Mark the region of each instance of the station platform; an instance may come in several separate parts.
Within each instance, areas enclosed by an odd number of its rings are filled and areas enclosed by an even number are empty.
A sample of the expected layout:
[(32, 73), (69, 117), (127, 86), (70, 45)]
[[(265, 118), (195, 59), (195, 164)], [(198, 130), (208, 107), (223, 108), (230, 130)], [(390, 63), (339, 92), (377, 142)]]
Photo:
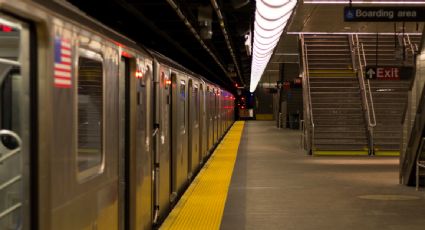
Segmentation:
[(398, 157), (338, 156), (309, 156), (300, 148), (300, 130), (277, 129), (272, 121), (239, 121), (235, 123), (179, 202), (159, 229), (272, 229), (299, 230), (310, 229), (314, 230), (327, 229), (362, 229), (421, 230), (425, 228), (425, 191), (417, 191), (412, 187), (403, 186), (398, 183)]

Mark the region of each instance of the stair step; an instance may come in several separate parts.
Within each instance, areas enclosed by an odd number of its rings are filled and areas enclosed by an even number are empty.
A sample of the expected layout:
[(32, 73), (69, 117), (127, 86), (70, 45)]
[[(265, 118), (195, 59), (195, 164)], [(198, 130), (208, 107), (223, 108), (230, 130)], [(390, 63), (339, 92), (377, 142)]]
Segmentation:
[(353, 103), (360, 104), (359, 99), (359, 97), (355, 96), (357, 97), (348, 98), (344, 98), (326, 97), (312, 97), (312, 102), (313, 104), (320, 103)]
[(351, 81), (353, 82), (347, 81), (337, 81), (333, 80), (335, 81), (325, 81), (327, 82), (321, 81), (310, 81), (310, 87), (312, 88), (321, 87), (325, 88), (326, 87), (330, 88), (339, 87), (348, 87), (359, 88), (359, 85), (357, 81)]
[(317, 120), (321, 119), (325, 120), (336, 120), (341, 119), (339, 120), (346, 119), (363, 119), (363, 115), (362, 113), (360, 114), (341, 114), (337, 115), (333, 114), (320, 114), (320, 116), (315, 116), (314, 119)]
[(322, 126), (316, 126), (315, 129), (315, 133), (328, 132), (335, 132), (344, 133), (348, 134), (353, 133), (365, 132), (366, 128), (363, 126), (326, 126), (320, 125)]
[(315, 135), (315, 139), (314, 143), (316, 146), (319, 145), (360, 145), (362, 146), (367, 145), (367, 142), (365, 138), (359, 139), (334, 139), (336, 138), (328, 139), (318, 139)]
[(362, 108), (360, 103), (314, 103), (313, 105), (313, 109), (323, 109), (330, 108), (347, 109), (360, 109)]
[(374, 146), (375, 150), (400, 150), (400, 145), (398, 144), (389, 144), (375, 143)]
[(334, 139), (338, 138), (341, 139), (346, 138), (350, 139), (353, 138), (357, 139), (362, 138), (366, 138), (365, 133), (363, 132), (351, 132), (350, 135), (344, 136), (339, 133), (341, 132), (335, 132), (333, 133), (329, 132), (319, 133), (315, 132), (315, 136), (322, 138)]
[(311, 87), (310, 90), (312, 92), (338, 92), (342, 93), (349, 92), (359, 92), (359, 88), (357, 87), (331, 87), (333, 88), (327, 87)]
[[(346, 145), (336, 144), (315, 144), (315, 151), (326, 150), (332, 150), (336, 151), (347, 150), (365, 150), (367, 151), (367, 145), (359, 144)], [(362, 152), (364, 153), (362, 155), (364, 154), (367, 155), (367, 152)]]

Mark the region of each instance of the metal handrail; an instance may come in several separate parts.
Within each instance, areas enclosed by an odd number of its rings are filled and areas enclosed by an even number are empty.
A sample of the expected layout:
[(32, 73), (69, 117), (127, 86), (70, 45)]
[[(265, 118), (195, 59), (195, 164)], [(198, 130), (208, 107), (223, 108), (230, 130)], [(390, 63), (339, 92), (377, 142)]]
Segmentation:
[(305, 143), (304, 138), (305, 140), (305, 124), (304, 120), (300, 120), (300, 127), (302, 132), (301, 133), (301, 137), (300, 144), (301, 148), (304, 148), (305, 150)]
[(407, 44), (410, 48), (412, 55), (415, 55), (416, 51), (418, 50), (417, 45), (412, 43), (410, 38), (409, 34), (405, 34), (405, 38), (407, 39)]
[(423, 152), (423, 148), (425, 143), (425, 137), (423, 137), (421, 141), (421, 142), (420, 146), (418, 150), (419, 152), (416, 159), (416, 189), (418, 192), (419, 188), (419, 172), (420, 168), (425, 168), (425, 164), (421, 163), (420, 162), (421, 153)]
[(302, 50), (303, 66), (304, 70), (303, 73), (305, 80), (307, 91), (308, 108), (308, 112), (311, 129), (311, 134), (310, 141), (311, 145), (310, 146), (310, 150), (312, 151), (314, 147), (314, 138), (315, 126), (313, 116), (311, 93), (309, 79), (308, 59), (307, 56), (308, 52), (307, 51), (307, 46), (304, 41), (304, 37), (302, 36), (301, 35), (302, 44), (301, 46)]
[[(358, 37), (356, 34), (356, 44), (358, 52), (358, 58), (360, 75), (359, 79), (361, 84), (362, 91), (364, 98), (364, 102), (366, 106), (367, 117), (368, 121), (368, 126), (372, 128), (376, 126), (376, 117), (374, 109), (372, 94), (371, 92), (369, 79), (368, 81), (367, 79), (368, 87), (366, 90), (366, 85), (364, 79), (365, 75), (364, 73), (364, 69), (367, 65), (367, 63), (364, 48), (362, 43), (361, 45), (358, 39)], [(372, 122), (371, 115), (371, 111), (369, 110), (372, 110), (373, 121)], [(371, 103), (370, 107), (369, 105), (369, 98), (371, 102)]]
[(19, 202), (0, 213), (0, 219), (1, 219), (11, 213), (16, 210), (22, 206), (22, 203)]
[[(368, 86), (368, 92), (369, 98), (366, 99), (370, 99), (371, 110), (373, 119), (373, 122), (370, 121), (370, 115), (368, 115), (369, 122), (369, 126), (371, 127), (375, 127), (376, 125), (376, 117), (374, 105), (373, 100), (372, 92), (370, 86), (370, 81), (369, 79), (367, 80)], [(367, 65), (367, 63), (364, 48), (363, 44), (361, 44), (361, 50), (364, 62), (364, 66), (361, 66), (361, 70), (363, 82), (364, 85), (364, 74), (363, 67), (364, 69)]]
[(357, 56), (358, 62), (358, 72), (357, 76), (360, 84), (362, 102), (366, 111), (367, 127), (369, 143), (368, 144), (371, 154), (373, 154), (374, 144), (374, 138), (373, 129), (376, 125), (376, 118), (372, 94), (370, 86), (370, 82), (371, 81), (367, 80), (368, 87), (366, 89), (365, 76), (365, 72), (364, 68), (367, 66), (367, 62), (366, 58), (363, 44), (360, 43), (357, 33), (354, 40), (355, 45), (354, 52), (358, 53), (353, 56)]
[(18, 175), (5, 182), (1, 185), (0, 186), (0, 191), (8, 187), (16, 182), (20, 181), (22, 179), (22, 175)]

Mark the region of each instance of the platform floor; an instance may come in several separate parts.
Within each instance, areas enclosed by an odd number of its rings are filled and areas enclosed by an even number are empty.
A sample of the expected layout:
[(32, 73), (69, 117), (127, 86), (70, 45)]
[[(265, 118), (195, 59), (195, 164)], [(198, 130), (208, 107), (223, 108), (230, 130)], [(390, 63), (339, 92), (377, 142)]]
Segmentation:
[[(319, 230), (381, 229), (398, 230), (425, 230), (425, 191), (415, 192), (415, 188), (398, 185), (398, 157), (369, 157), (365, 156), (349, 157), (325, 156), (315, 157), (306, 155), (300, 148), (300, 132), (295, 130), (277, 129), (274, 122), (264, 121), (246, 121), (244, 126), (239, 148), (235, 145), (239, 144), (239, 140), (233, 131), (242, 131), (241, 122), (234, 126), (204, 168), (184, 195), (161, 229), (213, 229), (234, 230), (240, 229)], [(211, 195), (211, 190), (217, 186), (216, 182), (201, 186), (198, 184), (208, 181), (203, 175), (203, 171), (213, 172), (211, 164), (215, 159), (220, 159), (220, 165), (232, 165), (228, 170), (233, 170), (230, 186), (220, 185), (220, 190)], [(216, 172), (217, 177), (226, 178), (228, 172)], [(196, 186), (209, 193), (193, 193)], [(189, 199), (195, 199), (194, 205), (190, 205)], [(191, 213), (183, 218), (179, 213)], [(236, 158), (234, 169), (232, 162)]]

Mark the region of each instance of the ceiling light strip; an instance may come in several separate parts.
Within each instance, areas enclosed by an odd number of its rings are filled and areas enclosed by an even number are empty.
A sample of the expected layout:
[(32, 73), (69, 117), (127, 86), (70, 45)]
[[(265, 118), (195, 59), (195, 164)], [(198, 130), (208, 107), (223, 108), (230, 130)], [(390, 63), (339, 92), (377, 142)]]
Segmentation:
[(241, 75), (241, 74), (238, 63), (235, 56), (234, 51), (231, 44), (230, 39), (228, 35), (222, 14), (220, 9), (216, 1), (217, 0), (211, 0), (211, 3), (219, 19), (220, 26), (223, 34), (225, 38), (226, 43), (232, 57), (237, 73), (242, 84), (244, 85), (245, 83)]
[[(372, 1), (356, 0), (352, 0), (351, 4), (393, 4), (400, 5), (419, 4), (425, 4), (425, 1), (399, 1), (401, 0), (395, 1)], [(304, 0), (304, 4), (348, 4), (351, 2), (348, 0)]]
[(256, 0), (256, 8), (254, 30), (254, 36), (253, 55), (251, 69), (251, 73), (250, 92), (254, 92), (260, 80), (278, 42), (286, 24), (290, 17), (294, 8), (297, 3), (297, 0), (282, 0), (277, 3), (275, 0)]
[(189, 29), (199, 42), (202, 46), (210, 55), (214, 60), (220, 67), (226, 75), (231, 81), (233, 84), (233, 80), (224, 66), (218, 59), (214, 54), (207, 46), (201, 38), (197, 31), (194, 28), (188, 20), (184, 15), (176, 3), (172, 0), (166, 0), (175, 11), (179, 17)]
[[(326, 35), (367, 35), (375, 35), (378, 33), (370, 32), (287, 32), (287, 34), (296, 35), (303, 34), (310, 35), (308, 34)], [(382, 35), (393, 35), (396, 33), (392, 32), (380, 32), (377, 34)], [(410, 32), (406, 32), (405, 35), (422, 35), (422, 33)], [(399, 33), (398, 31), (397, 34)]]

